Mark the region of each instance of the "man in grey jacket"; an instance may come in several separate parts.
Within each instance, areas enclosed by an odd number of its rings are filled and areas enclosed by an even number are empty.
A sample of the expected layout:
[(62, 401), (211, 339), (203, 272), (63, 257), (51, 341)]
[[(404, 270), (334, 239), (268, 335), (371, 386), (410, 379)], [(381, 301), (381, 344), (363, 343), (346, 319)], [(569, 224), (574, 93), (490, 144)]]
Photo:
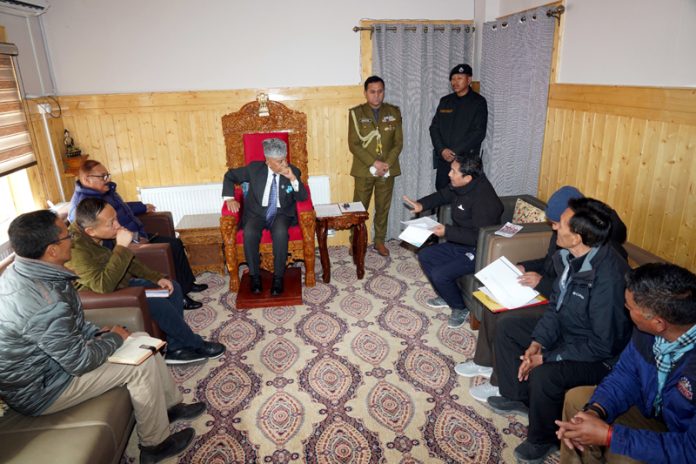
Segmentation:
[(83, 308), (72, 282), (78, 277), (62, 265), (71, 257), (71, 236), (65, 224), (52, 211), (43, 210), (21, 215), (12, 221), (9, 230), (10, 243), (16, 255), (15, 262), (0, 277), (0, 395), (10, 407), (23, 414), (34, 416), (50, 414), (66, 409), (98, 396), (115, 387), (126, 386), (129, 391), (136, 418), (141, 451), (140, 463), (153, 463), (178, 454), (190, 444), (196, 432), (190, 427), (170, 435), (169, 423), (181, 419), (190, 419), (203, 413), (206, 405), (198, 403), (188, 405), (181, 403), (182, 396), (174, 384), (161, 355), (154, 355), (138, 366), (107, 363), (107, 359), (130, 334), (125, 328), (117, 326), (100, 328), (85, 320)]

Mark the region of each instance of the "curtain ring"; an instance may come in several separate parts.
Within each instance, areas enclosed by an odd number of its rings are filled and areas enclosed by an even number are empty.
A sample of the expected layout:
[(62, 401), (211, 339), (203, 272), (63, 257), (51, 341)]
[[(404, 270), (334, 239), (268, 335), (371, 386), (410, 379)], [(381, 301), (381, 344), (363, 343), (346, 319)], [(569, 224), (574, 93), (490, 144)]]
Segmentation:
[(536, 21), (537, 17), (535, 13), (533, 16), (532, 14), (532, 20)]
[(491, 27), (492, 30), (496, 30), (497, 29), (497, 25), (493, 24)]
[(507, 22), (503, 22), (502, 24), (502, 28), (506, 28), (508, 27), (508, 23)]
[(519, 22), (522, 23), (526, 22), (526, 16), (522, 16), (521, 18), (520, 16)]

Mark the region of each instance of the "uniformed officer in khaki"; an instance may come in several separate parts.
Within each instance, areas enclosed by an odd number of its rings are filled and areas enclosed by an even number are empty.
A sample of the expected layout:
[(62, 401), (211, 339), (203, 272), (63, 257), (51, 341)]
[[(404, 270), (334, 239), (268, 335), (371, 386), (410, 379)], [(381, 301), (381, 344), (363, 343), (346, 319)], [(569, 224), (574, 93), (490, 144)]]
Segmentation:
[(354, 107), (349, 112), (349, 132), (348, 136), (349, 148), (354, 157), (350, 174), (355, 178), (354, 201), (361, 201), (367, 210), (373, 191), (375, 196), (374, 230), (374, 247), (381, 256), (389, 256), (389, 251), (384, 244), (387, 228), (387, 223), (395, 177), (401, 174), (398, 158), (403, 148), (402, 120), (399, 108), (384, 102), (384, 82), (379, 76), (371, 76), (364, 82), (364, 92), (367, 103)]

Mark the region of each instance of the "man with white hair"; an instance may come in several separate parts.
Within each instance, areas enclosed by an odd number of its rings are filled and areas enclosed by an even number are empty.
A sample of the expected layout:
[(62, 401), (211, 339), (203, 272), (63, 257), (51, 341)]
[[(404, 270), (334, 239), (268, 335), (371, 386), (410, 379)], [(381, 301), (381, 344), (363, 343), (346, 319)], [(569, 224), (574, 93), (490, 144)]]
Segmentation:
[(301, 173), (299, 169), (287, 163), (287, 144), (278, 138), (271, 138), (263, 141), (265, 162), (255, 161), (243, 167), (229, 170), (224, 176), (222, 193), (228, 208), (233, 213), (239, 211), (240, 204), (234, 197), (235, 184), (248, 183), (248, 190), (245, 194), (242, 222), (244, 233), (244, 250), (251, 279), (251, 293), (260, 294), (262, 290), (260, 271), (259, 247), (263, 228), (268, 229), (272, 236), (274, 260), (274, 272), (271, 295), (276, 296), (283, 292), (283, 278), (287, 261), (288, 243), (288, 230), (290, 226), (297, 223), (296, 210), (296, 202), (306, 200), (309, 194), (300, 179)]

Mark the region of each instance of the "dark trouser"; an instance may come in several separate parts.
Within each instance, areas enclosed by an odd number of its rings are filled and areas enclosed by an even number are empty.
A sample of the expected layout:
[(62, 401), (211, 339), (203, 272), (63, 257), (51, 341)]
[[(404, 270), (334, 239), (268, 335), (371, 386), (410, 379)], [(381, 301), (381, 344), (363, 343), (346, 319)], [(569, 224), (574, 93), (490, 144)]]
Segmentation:
[[(360, 201), (367, 211), (369, 206), (373, 191), (375, 196), (375, 210), (373, 219), (374, 229), (374, 243), (384, 243), (386, 237), (388, 217), (391, 203), (394, 184), (394, 177), (385, 178), (381, 177), (354, 177), (354, 192), (353, 201)], [(351, 227), (351, 235), (353, 229)]]
[[(443, 298), (452, 309), (466, 309), (457, 281), (461, 276), (473, 273), (475, 268), (475, 247), (457, 244), (449, 242), (439, 244), (421, 249), (418, 254), (419, 261), (424, 272), (438, 295)], [(470, 253), (471, 258), (465, 254)]]
[(498, 313), (494, 313), (484, 308), (478, 334), (474, 361), (477, 365), (493, 367), (493, 372), (490, 381), (491, 384), (497, 386), (498, 382), (495, 360), (495, 348), (494, 343), (496, 336), (498, 324), (509, 318), (513, 318), (517, 319), (526, 318), (533, 319), (535, 322), (539, 320), (548, 306), (545, 305), (535, 307), (515, 310)]
[(148, 240), (152, 243), (167, 243), (171, 246), (176, 275), (176, 281), (180, 284), (184, 294), (189, 293), (195, 280), (195, 278), (186, 255), (183, 243), (180, 239), (176, 238), (156, 235)]
[[(166, 298), (147, 298), (148, 307), (152, 318), (156, 321), (158, 325), (167, 335), (167, 339), (168, 349), (172, 351), (183, 348), (194, 349), (201, 347), (203, 343), (202, 338), (193, 332), (185, 320), (183, 314), (183, 295), (182, 290), (178, 282), (173, 281), (174, 290), (170, 296)], [(157, 286), (154, 283), (144, 279), (130, 279), (129, 286), (134, 287), (138, 286), (149, 287)]]
[(517, 378), (518, 370), (521, 362), (519, 358), (530, 345), (532, 332), (538, 321), (534, 318), (509, 318), (499, 322), (495, 344), (495, 358), (500, 394), (507, 398), (524, 402), (529, 405), (529, 423), (527, 439), (534, 444), (553, 443), (557, 441), (555, 433), (557, 429), (554, 421), (561, 418), (565, 392), (571, 388), (584, 385), (596, 385), (609, 373), (610, 367), (603, 362), (583, 362), (573, 361), (547, 362), (531, 371), (527, 382), (519, 382)]
[(438, 159), (436, 163), (436, 174), (435, 185), (437, 191), (445, 187), (450, 183), (449, 174), (451, 164), (443, 159), (438, 154)]
[[(262, 232), (265, 227), (265, 218), (255, 216), (246, 218), (243, 228), (244, 232), (244, 251), (249, 271), (252, 276), (257, 276), (260, 272), (260, 260), (259, 249)], [(277, 214), (271, 227), (271, 231), (274, 260), (274, 276), (283, 278), (287, 261), (288, 249), (288, 232), (292, 219), (282, 214)]]

